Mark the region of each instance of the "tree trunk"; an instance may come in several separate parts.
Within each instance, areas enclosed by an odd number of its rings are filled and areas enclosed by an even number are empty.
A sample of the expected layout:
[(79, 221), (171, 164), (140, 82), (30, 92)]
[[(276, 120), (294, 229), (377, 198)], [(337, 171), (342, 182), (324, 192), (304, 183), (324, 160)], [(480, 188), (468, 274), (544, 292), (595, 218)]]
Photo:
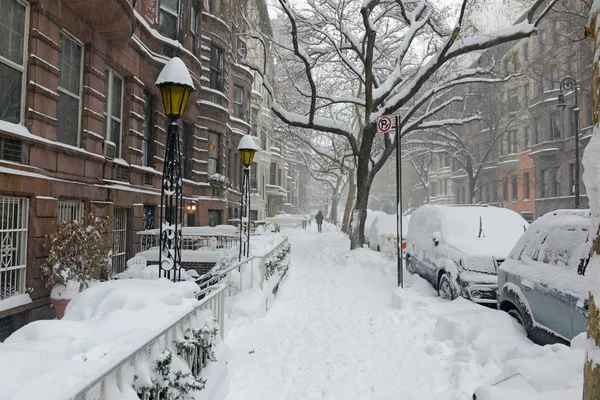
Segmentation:
[(349, 235), (351, 243), (351, 249), (355, 249), (363, 246), (364, 242), (364, 236), (365, 224), (367, 213), (368, 199), (372, 181), (368, 169), (368, 160), (365, 162), (359, 159), (357, 171), (356, 196), (356, 202), (350, 220)]
[[(591, 153), (600, 147), (598, 143), (600, 135), (598, 113), (600, 82), (600, 76), (598, 62), (594, 59), (592, 82), (593, 108), (593, 119), (595, 126), (593, 136), (585, 151), (583, 159), (584, 167), (584, 181), (586, 185), (592, 216), (592, 225), (597, 228), (589, 232), (597, 232), (591, 251), (591, 259), (587, 269), (588, 279), (594, 279), (592, 291), (589, 296), (589, 312), (587, 334), (587, 338), (594, 341), (595, 348), (596, 353), (600, 347), (600, 314), (596, 305), (593, 293), (598, 293), (599, 286), (597, 270), (600, 266), (600, 239), (598, 235), (599, 229), (600, 210), (598, 209), (600, 184), (597, 170), (594, 170), (594, 159), (598, 157), (597, 153)], [(589, 400), (600, 399), (600, 364), (587, 353), (584, 371), (583, 400)], [(600, 0), (595, 0), (592, 9), (596, 10), (590, 17), (590, 26), (586, 28), (586, 36), (592, 36), (596, 55), (600, 49), (600, 39), (598, 21)]]
[(356, 186), (354, 176), (354, 169), (349, 172), (349, 185), (348, 195), (344, 211), (343, 219), (342, 224), (342, 232), (348, 233), (348, 229), (350, 220), (350, 216), (354, 202), (355, 198), (356, 190)]
[(469, 194), (468, 198), (469, 200), (468, 204), (474, 204), (475, 202), (475, 189), (476, 181), (474, 177), (470, 174), (469, 175), (469, 186), (468, 191), (469, 189)]

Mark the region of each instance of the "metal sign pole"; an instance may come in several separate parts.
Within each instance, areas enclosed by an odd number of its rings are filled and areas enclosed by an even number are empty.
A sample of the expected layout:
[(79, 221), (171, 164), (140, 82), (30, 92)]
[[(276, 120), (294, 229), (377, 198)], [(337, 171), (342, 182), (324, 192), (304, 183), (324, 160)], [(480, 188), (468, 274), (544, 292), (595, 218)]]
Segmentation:
[(403, 259), (402, 254), (402, 197), (401, 193), (402, 189), (401, 160), (401, 147), (400, 120), (399, 115), (395, 115), (395, 129), (397, 146), (396, 149), (396, 186), (397, 184), (396, 193), (396, 199), (397, 205), (396, 209), (397, 213), (397, 264), (398, 286), (403, 288), (403, 268), (402, 263)]

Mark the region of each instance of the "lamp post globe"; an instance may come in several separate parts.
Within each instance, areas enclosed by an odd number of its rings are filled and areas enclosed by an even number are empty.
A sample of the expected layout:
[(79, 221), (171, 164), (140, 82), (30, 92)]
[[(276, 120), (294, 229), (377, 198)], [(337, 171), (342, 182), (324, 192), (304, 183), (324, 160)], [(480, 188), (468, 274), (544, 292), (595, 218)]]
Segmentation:
[(250, 195), (249, 191), (250, 187), (250, 169), (255, 155), (259, 148), (251, 135), (244, 135), (238, 144), (238, 149), (243, 167), (242, 187), (240, 218), (240, 233), (239, 258), (240, 262), (243, 256), (249, 257), (249, 246), (250, 230), (249, 226), (250, 200)]
[(159, 276), (177, 281), (181, 279), (181, 225), (183, 214), (181, 152), (180, 153), (177, 120), (184, 115), (191, 92), (195, 91), (194, 84), (187, 68), (181, 58), (175, 57), (168, 61), (160, 73), (155, 84), (161, 91), (168, 127), (166, 135), (166, 140), (161, 191), (160, 225), (159, 248)]

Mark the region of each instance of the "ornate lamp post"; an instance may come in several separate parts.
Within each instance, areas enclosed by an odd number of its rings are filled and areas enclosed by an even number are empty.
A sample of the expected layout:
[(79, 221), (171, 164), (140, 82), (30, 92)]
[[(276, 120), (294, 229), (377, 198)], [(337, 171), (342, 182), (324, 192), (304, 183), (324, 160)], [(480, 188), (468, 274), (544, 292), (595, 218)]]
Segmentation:
[(177, 121), (184, 113), (191, 92), (195, 91), (192, 79), (186, 66), (180, 58), (175, 57), (168, 62), (159, 75), (156, 84), (161, 90), (168, 127), (167, 131), (161, 191), (159, 252), (159, 277), (165, 277), (174, 281), (180, 280), (181, 274), (181, 225), (183, 213), (182, 200), (182, 174)]
[(576, 80), (571, 77), (565, 77), (560, 83), (560, 90), (557, 101), (557, 107), (564, 111), (566, 105), (563, 90), (568, 91), (572, 91), (574, 94), (575, 102), (575, 106), (572, 111), (571, 130), (575, 140), (575, 149), (574, 184), (574, 190), (575, 202), (574, 206), (576, 209), (580, 208), (580, 177), (579, 142), (579, 115), (580, 111), (578, 101), (578, 85)]
[(255, 154), (259, 149), (251, 136), (247, 135), (240, 140), (238, 147), (240, 154), (243, 167), (242, 189), (240, 219), (240, 244), (239, 259), (241, 262), (242, 256), (247, 257), (249, 256), (249, 247), (250, 229), (249, 225), (250, 201), (250, 193), (249, 189), (250, 184), (249, 180), (250, 172), (250, 168)]

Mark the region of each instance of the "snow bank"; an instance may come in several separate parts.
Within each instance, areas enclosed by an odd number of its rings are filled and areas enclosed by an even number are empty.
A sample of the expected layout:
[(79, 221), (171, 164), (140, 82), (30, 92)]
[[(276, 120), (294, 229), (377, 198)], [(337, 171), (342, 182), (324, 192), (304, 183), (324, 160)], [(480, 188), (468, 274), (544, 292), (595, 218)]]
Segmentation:
[[(44, 320), (31, 323), (21, 328), (0, 344), (0, 400), (19, 399), (63, 399), (72, 397), (74, 389), (94, 379), (146, 341), (197, 307), (199, 303), (194, 296), (199, 287), (191, 282), (174, 283), (165, 279), (151, 280), (130, 279), (105, 282), (96, 285), (75, 296), (69, 304), (62, 320)], [(212, 314), (207, 312), (210, 319)]]
[[(451, 375), (451, 399), (470, 399), (474, 391), (483, 381), (486, 385), (476, 390), (477, 400), (516, 399), (571, 399), (580, 398), (581, 394), (584, 351), (579, 348), (571, 348), (561, 345), (538, 346), (527, 339), (521, 327), (506, 313), (477, 305), (467, 300), (459, 298), (451, 302), (436, 297), (431, 285), (416, 275), (408, 276), (408, 288), (395, 290), (392, 297), (392, 305), (400, 310), (405, 315), (417, 315), (423, 319), (433, 319), (433, 329), (429, 336), (422, 338), (428, 354), (439, 356)], [(518, 373), (527, 384), (527, 388), (520, 387), (490, 386)], [(536, 396), (543, 392), (542, 398)]]

